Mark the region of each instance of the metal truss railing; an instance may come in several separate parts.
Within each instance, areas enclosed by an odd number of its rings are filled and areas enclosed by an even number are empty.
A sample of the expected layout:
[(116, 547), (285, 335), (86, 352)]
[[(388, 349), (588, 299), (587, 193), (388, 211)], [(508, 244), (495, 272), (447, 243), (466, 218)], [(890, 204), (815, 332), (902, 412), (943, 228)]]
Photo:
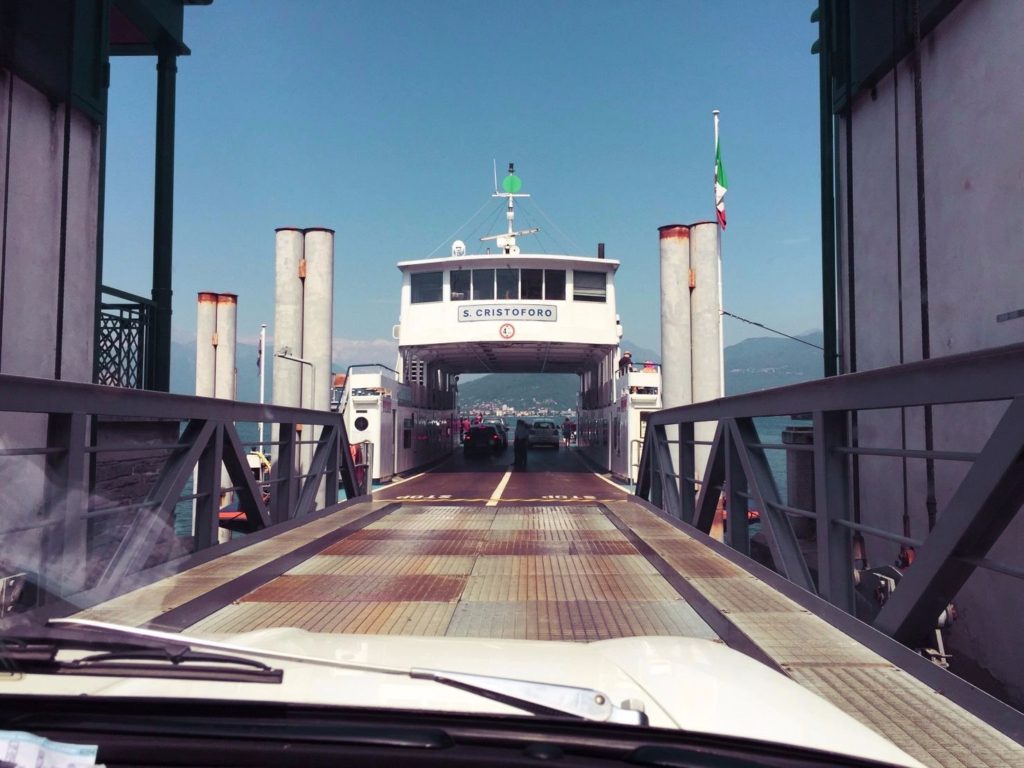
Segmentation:
[(102, 290), (103, 298), (97, 320), (99, 329), (96, 354), (96, 383), (105, 385), (141, 389), (147, 386), (147, 356), (151, 335), (154, 301), (103, 285)]
[[(706, 533), (710, 531), (721, 497), (727, 511), (726, 544), (749, 555), (748, 503), (758, 509), (776, 570), (788, 579), (852, 614), (855, 609), (853, 536), (858, 534), (916, 547), (916, 557), (874, 619), (874, 627), (907, 644), (914, 645), (935, 629), (938, 618), (977, 567), (1024, 578), (1024, 568), (987, 559), (987, 554), (1024, 503), (1024, 345), (1016, 345), (836, 377), (651, 413), (638, 474), (637, 495)], [(866, 455), (934, 462), (971, 462), (927, 536), (914, 538), (856, 521), (854, 463)], [(898, 446), (863, 446), (851, 438), (857, 419), (874, 412), (997, 401), (1008, 404), (979, 452), (922, 450)], [(767, 450), (813, 451), (814, 509), (795, 508), (783, 503), (767, 460)], [(813, 420), (813, 447), (762, 443), (754, 418), (809, 413)], [(816, 535), (816, 580), (791, 525), (794, 516), (814, 519)], [(695, 423), (718, 422), (703, 477), (695, 477), (696, 446), (709, 444), (694, 440)]]
[[(367, 494), (370, 472), (357, 470), (340, 414), (84, 384), (0, 375), (0, 576), (26, 571), (44, 602), (94, 588), (112, 589), (125, 577), (183, 555), (217, 546), (221, 529), (251, 532), (300, 518), (337, 504), (339, 486), (349, 499)], [(114, 458), (146, 457), (152, 477), (134, 498), (109, 501), (97, 492), (97, 471)], [(167, 440), (98, 442), (99, 422), (121, 421), (161, 426)], [(261, 422), (279, 425), (277, 442), (243, 442), (237, 427)], [(258, 478), (248, 465), (247, 451), (256, 447), (274, 454), (270, 478)], [(311, 458), (304, 473), (297, 467), (301, 445), (312, 444)], [(106, 526), (105, 549), (96, 544), (96, 525)], [(227, 494), (235, 494), (234, 514), (226, 514), (223, 507)], [(315, 440), (302, 438), (301, 425), (311, 425)], [(325, 504), (317, 504), (319, 489), (326, 487)]]

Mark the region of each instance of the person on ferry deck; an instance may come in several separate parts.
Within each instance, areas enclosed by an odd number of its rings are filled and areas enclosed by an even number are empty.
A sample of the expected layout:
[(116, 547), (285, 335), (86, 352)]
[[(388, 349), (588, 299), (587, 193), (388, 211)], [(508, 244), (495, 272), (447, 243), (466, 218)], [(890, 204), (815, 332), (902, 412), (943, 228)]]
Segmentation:
[(631, 370), (632, 360), (630, 351), (626, 351), (620, 359), (618, 363), (619, 376), (623, 376)]
[(525, 421), (521, 419), (517, 421), (514, 437), (514, 467), (518, 469), (527, 469), (527, 459), (529, 432), (529, 428)]
[(561, 431), (566, 447), (569, 447), (572, 430), (572, 426), (569, 418), (566, 416), (561, 427)]

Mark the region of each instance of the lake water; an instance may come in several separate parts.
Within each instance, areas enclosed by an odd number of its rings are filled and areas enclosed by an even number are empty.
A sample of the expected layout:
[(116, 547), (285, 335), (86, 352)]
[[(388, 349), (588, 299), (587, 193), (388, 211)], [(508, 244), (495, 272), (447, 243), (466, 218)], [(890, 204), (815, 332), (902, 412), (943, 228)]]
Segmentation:
[[(807, 427), (812, 425), (810, 420), (796, 420), (790, 417), (767, 417), (754, 419), (761, 443), (782, 444), (782, 432), (788, 427)], [(786, 471), (787, 453), (782, 450), (765, 450), (766, 457), (777, 485), (781, 502), (786, 502), (788, 492)]]

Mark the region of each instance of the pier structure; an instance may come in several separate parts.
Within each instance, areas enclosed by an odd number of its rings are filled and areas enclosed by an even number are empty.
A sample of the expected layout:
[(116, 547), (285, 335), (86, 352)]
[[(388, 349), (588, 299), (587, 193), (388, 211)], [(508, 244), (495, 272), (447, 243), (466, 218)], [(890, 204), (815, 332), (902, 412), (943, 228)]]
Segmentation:
[[(1024, 500), (1024, 407), (1019, 390), (1024, 349), (987, 338), (983, 348), (940, 359), (903, 362), (776, 391), (670, 408), (651, 416), (635, 496), (590, 469), (583, 450), (534, 458), (529, 472), (511, 474), (498, 457), (471, 466), (458, 457), (369, 497), (355, 480), (344, 417), (328, 411), (139, 392), (73, 380), (70, 311), (90, 306), (64, 298), (63, 321), (55, 322), (56, 356), (43, 360), (44, 374), (22, 371), (5, 314), (0, 384), (5, 479), (2, 547), (5, 622), (73, 615), (215, 636), (262, 627), (293, 627), (328, 635), (341, 633), (532, 638), (579, 642), (611, 637), (673, 635), (727, 645), (824, 697), (928, 766), (1016, 766), (1024, 763), (1022, 714), (947, 672), (942, 651), (929, 645), (951, 601), (978, 571), (997, 579), (1020, 577), (1020, 565), (998, 561), (994, 551)], [(1007, 55), (1000, 65), (1012, 67), (1020, 54), (1003, 9), (942, 2), (890, 58), (911, 58), (919, 97), (926, 57), (954, 53), (967, 63), (989, 60), (972, 54), (975, 39)], [(925, 508), (926, 532), (896, 532), (860, 515), (854, 490), (870, 479), (863, 456), (876, 463), (922, 461), (917, 477), (927, 489), (930, 463), (954, 462), (953, 480)], [(124, 453), (125, 444), (100, 445), (92, 426), (120, 417), (164, 423), (171, 437), (146, 447), (162, 462), (141, 499), (114, 503), (93, 493), (99, 455)], [(782, 504), (767, 463), (754, 418), (809, 409), (814, 417), (814, 510)], [(20, 162), (45, 145), (30, 136), (49, 106), (19, 78), (4, 106), (21, 111), (4, 159), (15, 182), (11, 205), (32, 206), (36, 190)], [(919, 550), (900, 576), (874, 582), (887, 598), (870, 625), (857, 619), (859, 586), (878, 574), (854, 561), (853, 537), (859, 534)], [(732, 514), (724, 545), (704, 533), (720, 492), (734, 511), (756, 502), (771, 533), (772, 570), (749, 560), (747, 516)], [(273, 421), (279, 457), (269, 484), (270, 505), (246, 465), (237, 423)], [(80, 119), (57, 92), (65, 133), (39, 135), (66, 148), (64, 168), (36, 180), (50, 192), (61, 178), (77, 200), (91, 199), (95, 177), (77, 189), (69, 171), (78, 161)], [(61, 290), (72, 283), (74, 236), (53, 249), (53, 225), (65, 215), (48, 211), (38, 249), (63, 275)], [(854, 427), (905, 413), (926, 439), (895, 446), (865, 443), (886, 433)], [(243, 498), (234, 540), (218, 544), (221, 468)], [(196, 528), (190, 535), (174, 531), (183, 488), (198, 467)], [(819, 538), (812, 563), (792, 541), (790, 517), (812, 518)], [(927, 423), (940, 435), (944, 417), (950, 430), (967, 420), (977, 427), (967, 445), (927, 443)], [(173, 50), (160, 52), (163, 126), (173, 101)], [(718, 422), (704, 473), (696, 471), (696, 424)], [(421, 382), (443, 379), (445, 357), (405, 359)], [(593, 396), (610, 402), (608, 349), (597, 350)], [(1001, 92), (974, 88), (971, 66), (956, 66), (958, 102)], [(303, 423), (320, 427), (306, 474), (296, 471)], [(878, 66), (854, 88), (846, 81), (847, 115), (871, 107), (865, 91)], [(95, 547), (98, 521), (125, 518), (112, 550)], [(604, 422), (594, 424), (593, 449), (615, 450)], [(918, 210), (919, 269), (927, 267), (925, 213)], [(576, 283), (583, 303), (595, 298), (599, 283), (591, 276)], [(865, 353), (864, 334), (843, 343), (848, 362)], [(10, 266), (10, 278), (28, 282), (39, 261)], [(844, 307), (853, 333), (858, 286), (855, 279)], [(477, 365), (499, 364), (505, 347), (493, 343)], [(320, 490), (340, 484), (348, 499), (316, 501)], [(168, 247), (169, 209), (163, 209), (159, 249)], [(922, 50), (921, 37), (933, 32), (943, 38), (933, 51)], [(924, 130), (918, 97), (915, 132), (919, 150)], [(937, 319), (924, 315), (920, 331), (926, 338)], [(832, 110), (839, 92), (829, 91), (822, 108)], [(156, 298), (165, 321), (169, 290)], [(162, 189), (168, 192), (167, 156), (162, 158)], [(863, 190), (849, 175), (837, 188)], [(846, 240), (843, 265), (850, 266), (853, 240)], [(841, 138), (851, 158), (853, 135), (848, 129)], [(995, 322), (1010, 323), (1016, 310), (1006, 309)], [(433, 296), (436, 274), (419, 286)], [(998, 89), (1013, 86), (1009, 77), (992, 79)], [(36, 218), (11, 215), (19, 226)], [(1011, 591), (992, 589), (1001, 601)]]
[[(996, 350), (1024, 339), (1024, 272), (1021, 268), (1021, 185), (1008, 179), (1024, 166), (1024, 146), (1016, 129), (1024, 112), (1024, 94), (1014, 79), (1024, 66), (1024, 52), (1018, 42), (1024, 19), (1024, 4), (932, 3), (905, 1), (874, 5), (819, 2), (815, 16), (820, 74), (821, 175), (824, 360), (826, 373), (867, 374), (893, 366)], [(900, 538), (865, 536), (862, 551), (872, 565), (912, 572), (920, 561), (920, 543), (939, 531), (964, 476), (964, 464), (940, 458), (943, 454), (980, 452), (1007, 411), (1006, 402), (980, 402), (965, 406), (921, 406), (863, 413), (850, 425), (852, 445), (922, 454), (895, 460), (856, 455), (851, 458), (852, 503), (861, 522)], [(978, 684), (1000, 691), (1024, 707), (1024, 670), (1018, 651), (1024, 632), (1024, 611), (1007, 611), (1005, 606), (1024, 604), (1024, 581), (986, 567), (975, 572), (956, 596), (957, 621), (946, 648)], [(1009, 500), (1000, 512), (1010, 522), (993, 549), (993, 557), (1014, 558), (1024, 547), (1024, 518)]]
[[(476, 459), (455, 454), (429, 471), (404, 477), (366, 497), (354, 483), (343, 416), (338, 413), (226, 403), (212, 411), (208, 400), (133, 393), (112, 398), (104, 388), (0, 377), (0, 407), (40, 412), (78, 424), (91, 414), (158, 413), (188, 424), (150, 498), (99, 577), (34, 610), (83, 619), (175, 631), (216, 640), (276, 626), (332, 635), (397, 635), (579, 641), (632, 637), (680, 637), (723, 644), (787, 676), (885, 737), (927, 766), (979, 766), (1012, 766), (1024, 759), (1024, 715), (945, 671), (925, 645), (935, 612), (974, 567), (1014, 568), (987, 560), (1003, 501), (1021, 497), (1021, 409), (1011, 383), (1023, 376), (1019, 347), (991, 355), (905, 366), (866, 377), (843, 377), (651, 413), (636, 495), (593, 470), (582, 451), (531, 451), (527, 472), (512, 471), (507, 453)], [(903, 644), (856, 618), (855, 565), (852, 561), (851, 532), (879, 533), (851, 518), (842, 491), (848, 485), (846, 411), (893, 409), (908, 392), (910, 404), (1010, 400), (1012, 405), (965, 480), (959, 502), (877, 618), (876, 626), (892, 626)], [(810, 403), (815, 415), (815, 509), (789, 509), (780, 500), (752, 418), (791, 412), (794, 402)], [(244, 495), (240, 538), (216, 544), (216, 506), (202, 504), (191, 554), (165, 560), (153, 534), (173, 511), (183, 476), (197, 460), (201, 465), (200, 496), (210, 498), (216, 463), (222, 462)], [(272, 504), (263, 507), (251, 476), (242, 468), (235, 421), (276, 420), (286, 441), (271, 480)], [(772, 546), (772, 569), (749, 560), (746, 516), (731, 514), (724, 544), (707, 536), (716, 498), (723, 491), (733, 511), (753, 500), (762, 510)], [(288, 459), (294, 423), (321, 425), (311, 479), (297, 477)], [(694, 494), (694, 423), (717, 421), (709, 464)], [(818, 560), (809, 563), (793, 539), (788, 515), (812, 516), (818, 530)], [(70, 534), (98, 511), (74, 495), (51, 524)], [(71, 479), (90, 450), (84, 430), (63, 448), (70, 461), (54, 465)], [(333, 482), (331, 467), (339, 467), (349, 500), (320, 506), (315, 489)], [(63, 554), (89, 560), (88, 540), (65, 538)], [(680, 464), (672, 464), (665, 435), (665, 425), (678, 428)]]

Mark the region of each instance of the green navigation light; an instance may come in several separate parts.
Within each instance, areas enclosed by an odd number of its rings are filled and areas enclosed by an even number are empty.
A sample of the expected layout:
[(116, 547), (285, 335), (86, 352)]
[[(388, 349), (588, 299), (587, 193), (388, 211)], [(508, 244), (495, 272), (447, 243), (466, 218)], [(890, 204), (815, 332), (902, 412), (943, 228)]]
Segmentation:
[(522, 186), (522, 181), (516, 174), (510, 174), (506, 177), (505, 177), (502, 183), (503, 190), (507, 193), (514, 194), (518, 193)]

